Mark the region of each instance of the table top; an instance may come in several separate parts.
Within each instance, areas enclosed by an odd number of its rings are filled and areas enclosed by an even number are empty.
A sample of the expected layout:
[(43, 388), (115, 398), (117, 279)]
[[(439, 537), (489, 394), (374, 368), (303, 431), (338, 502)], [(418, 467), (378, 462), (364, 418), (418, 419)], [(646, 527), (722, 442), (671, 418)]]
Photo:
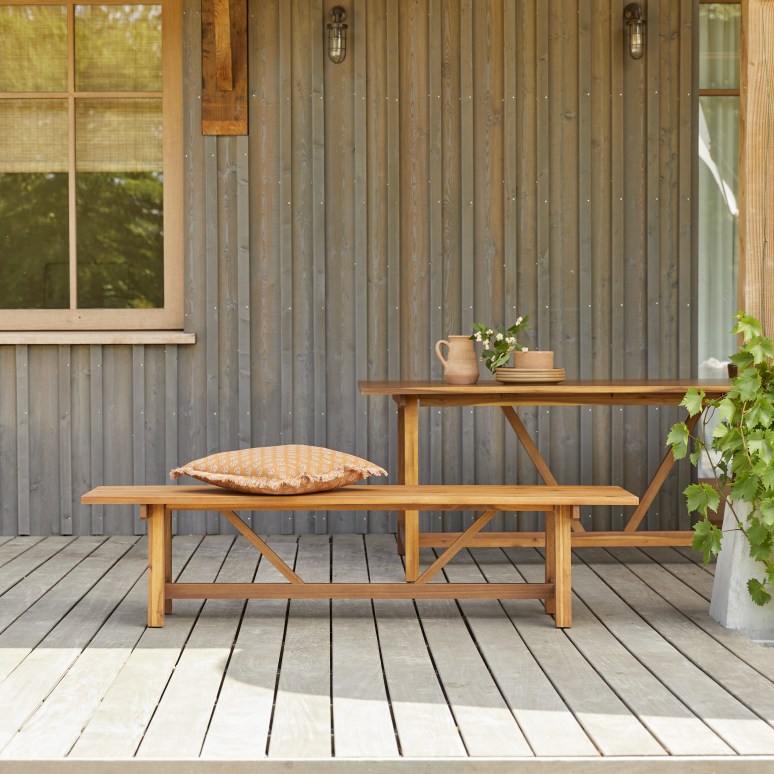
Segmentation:
[(629, 380), (566, 380), (558, 383), (546, 384), (539, 383), (505, 384), (492, 380), (481, 380), (471, 385), (451, 385), (439, 380), (415, 380), (359, 381), (358, 386), (363, 395), (388, 395), (397, 399), (413, 397), (428, 405), (604, 405), (619, 404), (678, 405), (689, 388), (703, 389), (709, 397), (723, 396), (730, 388), (732, 383), (726, 379), (653, 379)]

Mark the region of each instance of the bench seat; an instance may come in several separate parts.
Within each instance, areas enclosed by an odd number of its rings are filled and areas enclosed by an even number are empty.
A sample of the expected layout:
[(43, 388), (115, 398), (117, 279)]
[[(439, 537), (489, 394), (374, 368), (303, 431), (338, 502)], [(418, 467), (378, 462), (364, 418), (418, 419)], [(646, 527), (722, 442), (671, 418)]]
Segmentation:
[[(638, 497), (617, 486), (443, 485), (385, 485), (353, 485), (329, 491), (297, 495), (267, 495), (242, 493), (211, 486), (99, 486), (82, 496), (83, 504), (132, 504), (140, 506), (140, 516), (148, 523), (148, 627), (163, 627), (165, 613), (171, 613), (174, 598), (544, 598), (547, 613), (554, 614), (556, 627), (571, 627), (571, 527), (573, 519), (578, 519), (581, 506), (608, 505), (637, 505)], [(235, 511), (286, 511), (291, 510), (319, 511), (336, 510), (406, 511), (405, 536), (406, 583), (306, 583), (237, 515)], [(210, 510), (220, 512), (288, 581), (284, 583), (264, 584), (240, 583), (173, 583), (171, 569), (171, 512), (177, 510)], [(492, 584), (482, 583), (428, 583), (458, 551), (473, 544), (478, 533), (498, 512), (506, 511), (545, 511), (545, 583)], [(420, 538), (418, 512), (430, 510), (474, 510), (482, 512), (466, 530), (455, 537), (445, 550), (424, 572), (419, 572)]]

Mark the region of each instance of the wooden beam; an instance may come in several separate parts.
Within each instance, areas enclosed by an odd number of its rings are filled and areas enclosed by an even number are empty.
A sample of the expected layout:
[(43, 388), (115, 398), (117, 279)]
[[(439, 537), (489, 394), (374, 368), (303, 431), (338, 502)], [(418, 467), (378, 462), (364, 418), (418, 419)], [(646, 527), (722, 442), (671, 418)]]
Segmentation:
[(202, 0), (202, 133), (206, 135), (245, 135), (248, 131), (247, 77), (247, 25), (246, 0)]
[(774, 336), (774, 262), (771, 249), (774, 242), (774, 114), (771, 110), (774, 86), (774, 0), (742, 0), (740, 119), (739, 220), (739, 308), (761, 320), (765, 335)]

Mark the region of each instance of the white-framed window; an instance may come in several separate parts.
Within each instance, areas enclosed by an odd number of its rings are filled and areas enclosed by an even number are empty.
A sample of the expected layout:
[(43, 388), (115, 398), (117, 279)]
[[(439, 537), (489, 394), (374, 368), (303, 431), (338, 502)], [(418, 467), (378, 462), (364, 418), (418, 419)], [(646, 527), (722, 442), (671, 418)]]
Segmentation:
[(740, 80), (741, 3), (700, 0), (699, 11), (698, 187), (698, 364), (700, 377), (722, 377), (726, 375), (726, 361), (737, 345), (730, 333), (737, 309), (738, 223), (738, 195)]
[(34, 2), (0, 2), (0, 331), (181, 329), (183, 325), (182, 285), (182, 40), (180, 0), (134, 3), (38, 1)]

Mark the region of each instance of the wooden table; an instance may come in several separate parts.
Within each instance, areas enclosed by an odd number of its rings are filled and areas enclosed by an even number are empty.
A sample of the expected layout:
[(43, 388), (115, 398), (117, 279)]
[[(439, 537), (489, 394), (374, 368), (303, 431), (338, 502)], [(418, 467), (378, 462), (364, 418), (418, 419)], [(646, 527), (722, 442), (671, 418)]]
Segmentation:
[[(385, 395), (393, 397), (398, 407), (398, 482), (409, 484), (419, 483), (418, 414), (420, 406), (433, 407), (499, 406), (544, 482), (553, 485), (558, 484), (546, 462), (516, 412), (516, 406), (611, 406), (634, 405), (678, 406), (690, 387), (702, 388), (709, 398), (721, 397), (730, 387), (730, 381), (724, 380), (606, 380), (566, 381), (556, 384), (504, 384), (494, 381), (480, 381), (473, 385), (450, 385), (440, 381), (360, 381), (359, 388), (363, 395)], [(668, 450), (623, 531), (603, 531), (585, 532), (578, 521), (573, 536), (573, 546), (689, 545), (693, 533), (686, 530), (637, 532), (640, 525), (675, 462), (672, 452)], [(544, 533), (513, 533), (510, 539), (498, 532), (497, 545), (529, 546), (542, 545)], [(457, 533), (422, 533), (419, 544), (423, 547), (449, 545)], [(399, 540), (405, 521), (405, 514), (399, 514)], [(691, 430), (699, 419), (699, 414), (686, 421)], [(478, 536), (478, 545), (486, 545), (486, 533)]]

